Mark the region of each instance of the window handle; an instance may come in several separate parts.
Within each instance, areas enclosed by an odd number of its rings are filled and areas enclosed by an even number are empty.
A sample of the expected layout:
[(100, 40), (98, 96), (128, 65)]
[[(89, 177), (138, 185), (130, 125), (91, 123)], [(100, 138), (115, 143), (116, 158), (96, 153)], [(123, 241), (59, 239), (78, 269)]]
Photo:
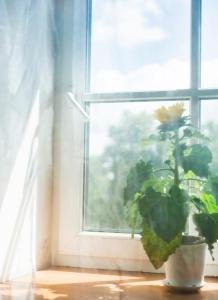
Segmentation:
[(80, 112), (85, 118), (86, 121), (90, 120), (89, 119), (89, 115), (87, 113), (78, 101), (76, 100), (75, 95), (73, 92), (68, 92), (67, 94), (70, 100), (74, 105)]

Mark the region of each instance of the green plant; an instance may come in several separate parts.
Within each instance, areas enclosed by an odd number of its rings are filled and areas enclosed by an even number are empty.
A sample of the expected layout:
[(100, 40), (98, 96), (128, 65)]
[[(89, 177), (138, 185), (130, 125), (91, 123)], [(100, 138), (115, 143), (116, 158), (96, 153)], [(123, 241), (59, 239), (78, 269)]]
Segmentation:
[(127, 183), (124, 189), (124, 199), (127, 215), (127, 219), (133, 235), (136, 230), (140, 230), (142, 244), (151, 262), (155, 268), (161, 267), (171, 254), (181, 245), (183, 236), (186, 230), (186, 225), (191, 214), (198, 233), (204, 238), (212, 255), (213, 245), (218, 239), (218, 177), (211, 174), (210, 169), (210, 165), (212, 161), (212, 153), (206, 145), (207, 139), (191, 125), (189, 116), (184, 116), (184, 107), (182, 103), (178, 103), (167, 108), (162, 107), (155, 111), (154, 116), (159, 120), (160, 124), (157, 129), (158, 133), (154, 140), (167, 144), (166, 160), (163, 163), (163, 167), (156, 169), (153, 161), (146, 161), (140, 160), (135, 166), (130, 169), (127, 179)]

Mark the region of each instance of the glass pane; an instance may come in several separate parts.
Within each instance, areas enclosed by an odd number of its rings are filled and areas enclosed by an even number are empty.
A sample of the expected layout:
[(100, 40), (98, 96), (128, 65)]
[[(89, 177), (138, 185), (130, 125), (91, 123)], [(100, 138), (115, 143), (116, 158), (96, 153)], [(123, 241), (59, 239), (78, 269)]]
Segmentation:
[(218, 105), (218, 99), (214, 100), (202, 100), (201, 105), (201, 110), (202, 126), (202, 130), (209, 138), (209, 146), (212, 151), (213, 155), (213, 159), (212, 170), (216, 173), (217, 173), (218, 167), (218, 150), (217, 152), (218, 146), (218, 134), (217, 136), (218, 128), (218, 121), (217, 117)]
[(190, 0), (103, 0), (92, 0), (92, 22), (91, 65), (91, 91), (96, 92), (132, 91), (149, 90), (161, 90), (189, 88), (190, 75), (189, 72), (190, 41)]
[[(154, 158), (158, 166), (160, 166), (160, 161), (165, 152), (163, 146), (157, 145), (147, 146), (142, 142), (153, 133), (158, 122), (153, 120), (153, 110), (163, 105), (171, 105), (173, 101), (169, 102), (165, 101), (163, 102), (142, 102), (95, 104), (90, 104), (90, 124), (89, 147), (89, 157), (87, 175), (87, 193), (85, 203), (85, 211), (84, 230), (115, 232), (122, 232), (129, 231), (125, 220), (123, 198), (123, 190), (130, 167), (134, 165), (139, 159), (149, 160)], [(188, 102), (186, 102), (186, 107), (188, 112)]]
[(217, 16), (218, 8), (218, 1), (210, 0), (204, 0), (202, 3), (202, 61), (202, 88), (218, 88), (218, 40), (217, 36), (218, 20)]

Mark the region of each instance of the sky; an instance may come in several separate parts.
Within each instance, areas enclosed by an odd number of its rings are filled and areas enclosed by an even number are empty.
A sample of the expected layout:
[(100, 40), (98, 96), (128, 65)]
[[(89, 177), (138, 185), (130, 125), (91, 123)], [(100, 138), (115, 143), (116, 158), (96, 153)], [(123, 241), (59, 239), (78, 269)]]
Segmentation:
[[(92, 7), (92, 19), (91, 86), (91, 92), (110, 92), (160, 90), (190, 88), (190, 0), (93, 0)], [(218, 87), (218, 36), (216, 39), (218, 24), (218, 0), (203, 0), (202, 29), (202, 87), (207, 88)], [(125, 110), (130, 110), (136, 113), (143, 110), (152, 113), (154, 109), (163, 103), (149, 104), (119, 104), (115, 106), (111, 104), (97, 104), (91, 106), (90, 153), (100, 154), (109, 141), (107, 131), (111, 125), (118, 124), (122, 114)], [(209, 119), (216, 120), (216, 106), (215, 102), (207, 107)]]
[[(154, 90), (165, 90), (172, 89), (189, 88), (190, 82), (190, 0), (93, 0), (92, 8), (92, 44), (91, 67), (91, 90), (94, 92), (104, 92)], [(202, 87), (215, 87), (218, 83), (218, 39), (216, 39), (216, 29), (218, 25), (218, 20), (216, 15), (218, 10), (218, 1), (214, 0), (203, 0), (203, 13), (202, 20), (203, 24), (202, 39)]]

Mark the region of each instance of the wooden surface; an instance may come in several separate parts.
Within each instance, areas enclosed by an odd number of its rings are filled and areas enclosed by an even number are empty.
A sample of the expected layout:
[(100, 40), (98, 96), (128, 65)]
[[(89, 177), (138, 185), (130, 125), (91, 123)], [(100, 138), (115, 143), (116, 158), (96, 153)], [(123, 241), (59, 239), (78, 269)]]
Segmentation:
[(202, 299), (207, 300), (218, 300), (218, 278), (206, 278), (206, 285), (200, 292), (193, 294), (171, 293), (162, 284), (163, 276), (143, 273), (134, 273), (111, 271), (94, 270), (90, 269), (60, 268), (53, 268), (51, 269), (38, 272), (30, 277), (21, 278), (5, 284), (0, 284), (0, 300), (18, 299), (21, 300), (46, 299), (95, 300), (142, 300), (163, 300), (170, 299), (174, 300), (185, 299), (198, 300)]

